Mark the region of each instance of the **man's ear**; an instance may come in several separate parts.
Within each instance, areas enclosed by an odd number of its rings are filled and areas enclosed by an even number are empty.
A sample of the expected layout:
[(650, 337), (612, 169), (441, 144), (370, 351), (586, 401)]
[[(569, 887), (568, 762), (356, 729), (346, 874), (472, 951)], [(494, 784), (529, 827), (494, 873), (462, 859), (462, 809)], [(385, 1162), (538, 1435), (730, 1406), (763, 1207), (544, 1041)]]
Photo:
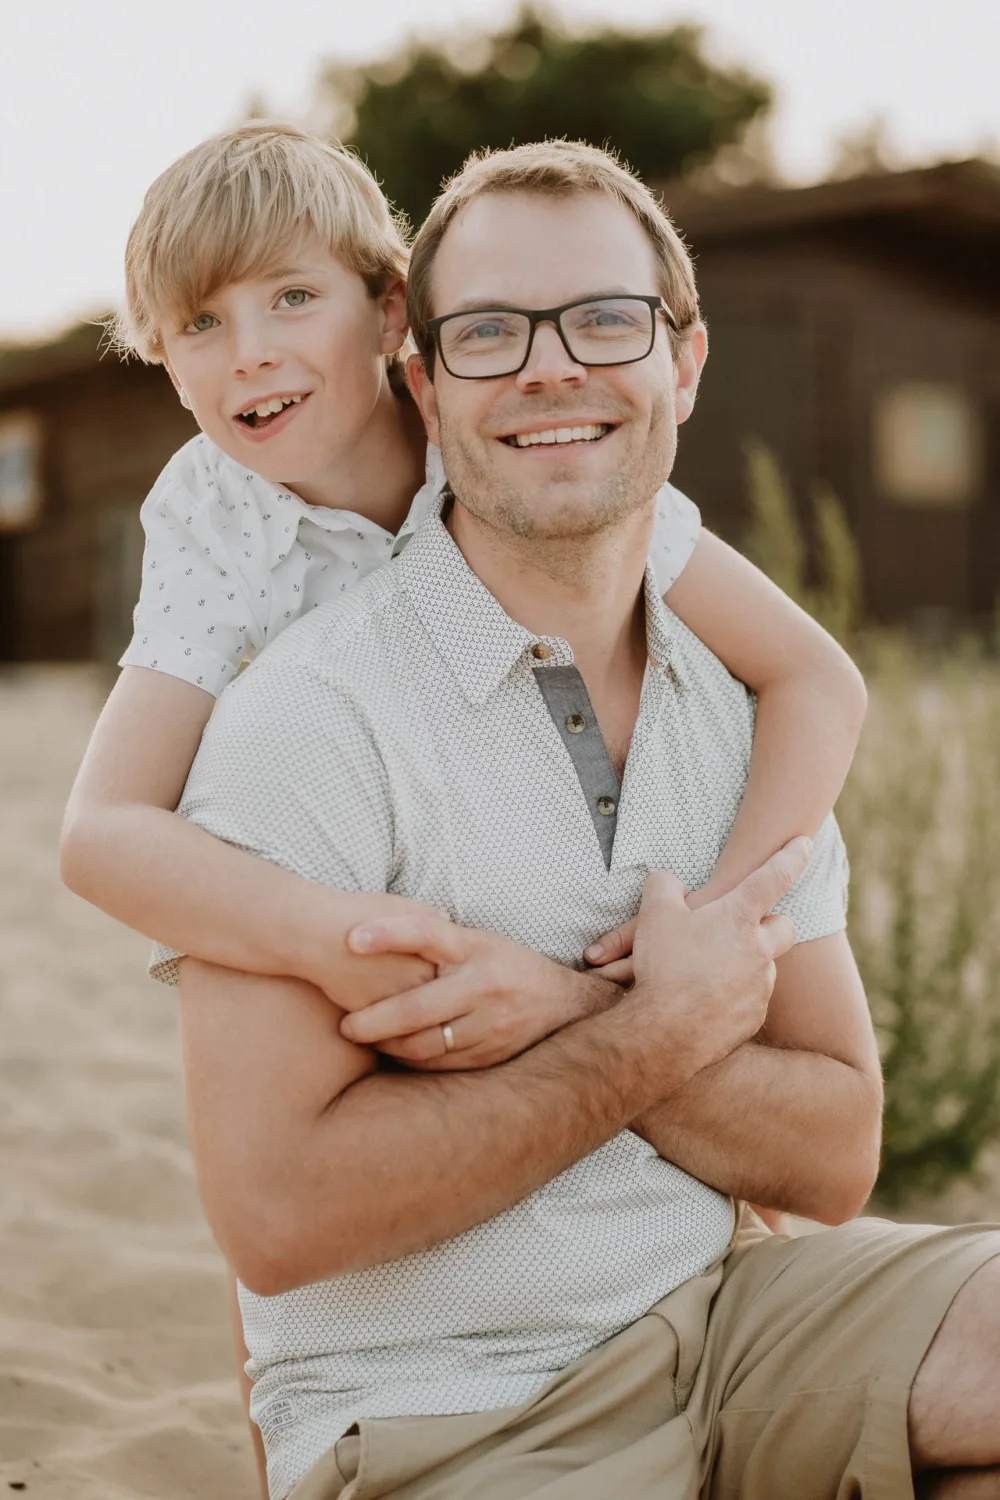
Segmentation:
[(432, 380), (428, 373), (424, 357), (418, 354), (412, 354), (408, 359), (406, 365), (406, 378), (410, 393), (421, 414), (429, 441), (440, 448), (440, 425), (436, 391)]
[(164, 366), (180, 400), (182, 406), (187, 410), (191, 410), (190, 402), (184, 389), (174, 371), (168, 358), (164, 355), (163, 362)]
[(405, 284), (402, 278), (396, 278), (381, 295), (383, 318), (380, 340), (380, 350), (383, 355), (395, 354), (403, 347), (409, 331), (406, 305)]
[(697, 322), (685, 336), (675, 359), (676, 382), (675, 393), (676, 422), (680, 424), (689, 418), (693, 410), (701, 374), (708, 352), (707, 331), (703, 323)]

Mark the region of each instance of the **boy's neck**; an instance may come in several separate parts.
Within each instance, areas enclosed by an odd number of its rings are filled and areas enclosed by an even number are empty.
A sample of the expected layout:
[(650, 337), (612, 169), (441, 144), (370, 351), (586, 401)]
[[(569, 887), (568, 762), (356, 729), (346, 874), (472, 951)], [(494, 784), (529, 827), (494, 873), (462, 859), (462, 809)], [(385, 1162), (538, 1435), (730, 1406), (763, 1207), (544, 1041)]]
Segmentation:
[(352, 511), (365, 517), (394, 534), (399, 530), (425, 477), (426, 437), (418, 410), (407, 397), (397, 397), (385, 379), (376, 404), (361, 436), (349, 453), (340, 455), (327, 471), (286, 485), (308, 504)]

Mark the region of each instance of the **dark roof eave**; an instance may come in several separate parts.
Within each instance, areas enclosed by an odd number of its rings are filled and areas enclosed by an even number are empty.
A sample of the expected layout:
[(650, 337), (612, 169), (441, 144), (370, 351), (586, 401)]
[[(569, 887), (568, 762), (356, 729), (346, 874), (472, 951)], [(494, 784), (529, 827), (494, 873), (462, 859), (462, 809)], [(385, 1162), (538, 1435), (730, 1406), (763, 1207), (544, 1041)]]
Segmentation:
[(984, 161), (972, 160), (899, 173), (880, 174), (800, 188), (747, 188), (709, 192), (695, 189), (681, 181), (659, 185), (665, 205), (683, 233), (700, 244), (738, 234), (761, 233), (863, 218), (940, 214), (1000, 235), (1000, 169)]
[(95, 368), (104, 357), (115, 362), (116, 356), (106, 350), (103, 320), (95, 320), (76, 325), (56, 339), (50, 342), (0, 346), (0, 397), (12, 391), (20, 391), (60, 376)]

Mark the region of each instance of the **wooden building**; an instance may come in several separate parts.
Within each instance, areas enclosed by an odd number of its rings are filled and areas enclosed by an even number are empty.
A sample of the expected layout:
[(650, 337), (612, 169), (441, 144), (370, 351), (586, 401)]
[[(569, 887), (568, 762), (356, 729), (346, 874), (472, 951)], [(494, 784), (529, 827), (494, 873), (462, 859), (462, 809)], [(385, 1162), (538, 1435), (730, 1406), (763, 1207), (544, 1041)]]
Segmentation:
[(749, 190), (711, 195), (667, 187), (664, 198), (695, 253), (698, 282), (710, 335), (710, 353), (695, 414), (681, 433), (675, 478), (700, 504), (709, 523), (737, 543), (746, 530), (745, 439), (755, 435), (772, 447), (801, 503), (817, 479), (830, 483), (847, 510), (861, 553), (867, 609), (874, 618), (944, 625), (990, 614), (1000, 596), (1000, 170), (981, 162), (969, 162), (788, 190)]
[[(803, 508), (813, 481), (828, 481), (845, 503), (862, 555), (867, 607), (877, 619), (960, 622), (989, 613), (1000, 592), (1000, 170), (971, 162), (799, 188), (703, 194), (684, 186), (666, 188), (668, 205), (694, 250), (712, 348), (695, 414), (681, 435), (676, 481), (698, 501), (709, 524), (738, 544), (746, 530), (745, 440), (756, 436), (773, 447)], [(100, 356), (100, 329), (86, 324), (46, 347), (0, 349), (0, 660), (114, 659), (128, 638), (130, 608), (138, 586), (141, 534), (137, 518), (142, 498), (170, 454), (195, 430), (162, 369)]]
[(115, 659), (130, 636), (130, 609), (137, 595), (142, 543), (138, 512), (141, 501), (170, 455), (197, 430), (190, 415), (179, 404), (164, 369), (101, 354), (102, 334), (100, 327), (86, 323), (49, 345), (0, 349), (0, 661)]

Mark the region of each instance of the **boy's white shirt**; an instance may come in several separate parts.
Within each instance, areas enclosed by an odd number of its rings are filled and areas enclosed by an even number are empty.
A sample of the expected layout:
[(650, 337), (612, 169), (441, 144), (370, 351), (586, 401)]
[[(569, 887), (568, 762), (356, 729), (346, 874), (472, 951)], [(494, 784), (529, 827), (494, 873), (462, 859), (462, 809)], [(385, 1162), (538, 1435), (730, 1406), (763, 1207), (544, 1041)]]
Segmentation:
[[(337, 597), (401, 551), (417, 527), (436, 506), (445, 480), (439, 449), (428, 446), (425, 479), (397, 536), (355, 512), (309, 505), (292, 492), (239, 465), (202, 434), (192, 439), (171, 458), (141, 508), (146, 537), (140, 598), (134, 612), (134, 636), (119, 664), (160, 670), (217, 695), (234, 676), (244, 658), (255, 654), (292, 622), (316, 606)], [(669, 483), (659, 491), (650, 559), (660, 593), (666, 593), (688, 562), (701, 533), (698, 507)]]

